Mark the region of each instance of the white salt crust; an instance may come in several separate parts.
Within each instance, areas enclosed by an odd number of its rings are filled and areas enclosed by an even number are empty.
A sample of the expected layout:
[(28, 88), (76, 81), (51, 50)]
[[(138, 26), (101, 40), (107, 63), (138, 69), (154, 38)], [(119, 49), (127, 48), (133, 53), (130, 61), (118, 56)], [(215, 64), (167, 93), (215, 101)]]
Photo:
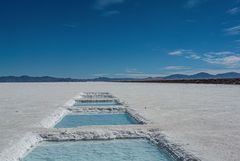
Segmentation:
[(122, 100), (123, 100), (132, 108), (155, 124), (157, 128), (161, 129), (161, 133), (165, 135), (171, 142), (176, 143), (192, 154), (205, 161), (236, 161), (240, 160), (239, 146), (240, 136), (240, 107), (239, 109), (240, 101), (240, 86), (234, 85), (213, 85), (191, 84), (183, 84), (127, 83), (5, 83), (0, 85), (0, 134), (1, 138), (0, 143), (0, 161), (6, 161), (3, 157), (6, 154), (15, 155), (15, 151), (10, 151), (27, 135), (44, 127), (49, 127), (53, 125), (55, 121), (50, 122), (44, 121), (60, 107), (64, 108), (64, 104), (67, 100), (80, 91), (109, 91)]

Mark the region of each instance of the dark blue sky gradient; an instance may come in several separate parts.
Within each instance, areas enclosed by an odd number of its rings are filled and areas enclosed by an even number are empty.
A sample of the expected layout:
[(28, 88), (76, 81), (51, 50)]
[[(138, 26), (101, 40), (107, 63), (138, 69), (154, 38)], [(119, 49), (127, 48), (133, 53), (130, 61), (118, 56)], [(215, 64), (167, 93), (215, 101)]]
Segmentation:
[[(102, 76), (119, 77), (138, 77), (163, 75), (175, 73), (192, 73), (200, 71), (214, 72), (231, 71), (237, 71), (240, 69), (238, 60), (239, 54), (239, 33), (231, 34), (229, 29), (240, 25), (240, 12), (229, 13), (231, 9), (240, 7), (240, 3), (236, 0), (226, 0), (222, 1), (214, 0), (169, 0), (165, 1), (157, 0), (104, 0), (108, 5), (99, 5), (103, 0), (8, 0), (0, 2), (0, 75), (31, 75), (36, 76), (47, 75), (63, 77), (69, 77), (82, 78)], [(213, 62), (206, 57), (206, 53), (215, 53), (214, 58), (219, 62)], [(201, 57), (196, 59), (190, 58), (186, 58), (189, 51)], [(216, 55), (223, 52), (232, 52), (228, 55), (217, 57)], [(182, 53), (177, 55), (171, 55), (170, 52), (182, 50)], [(231, 55), (231, 60), (224, 60)], [(234, 63), (231, 62), (233, 58)]]

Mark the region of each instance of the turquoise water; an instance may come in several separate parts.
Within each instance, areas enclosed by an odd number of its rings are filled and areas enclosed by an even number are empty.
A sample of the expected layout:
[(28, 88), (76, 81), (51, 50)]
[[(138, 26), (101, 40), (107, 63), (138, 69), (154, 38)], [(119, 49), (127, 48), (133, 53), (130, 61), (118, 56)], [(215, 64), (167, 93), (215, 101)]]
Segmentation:
[(133, 124), (137, 124), (138, 122), (132, 117), (127, 114), (91, 114), (87, 115), (66, 115), (59, 123), (55, 125), (55, 128), (72, 128), (80, 126), (95, 125), (120, 125)]
[(156, 146), (151, 144), (146, 140), (142, 139), (127, 139), (125, 140), (120, 140), (98, 141), (92, 141), (60, 142), (45, 142), (39, 145), (24, 158), (23, 161), (176, 161), (166, 153), (160, 149)]

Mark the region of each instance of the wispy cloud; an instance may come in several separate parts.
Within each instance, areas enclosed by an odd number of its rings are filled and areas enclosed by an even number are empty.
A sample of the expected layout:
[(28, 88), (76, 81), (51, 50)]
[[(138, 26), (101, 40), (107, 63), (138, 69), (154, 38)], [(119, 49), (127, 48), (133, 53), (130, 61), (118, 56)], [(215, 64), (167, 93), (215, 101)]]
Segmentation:
[(239, 13), (240, 13), (240, 8), (239, 7), (235, 7), (233, 8), (228, 10), (227, 13), (231, 15), (235, 15)]
[(184, 5), (185, 8), (189, 8), (190, 9), (196, 7), (202, 3), (202, 2), (206, 0), (187, 0), (187, 1)]
[(186, 50), (185, 50), (179, 49), (181, 50), (176, 50), (168, 53), (168, 55), (177, 56), (183, 55)]
[(199, 60), (206, 62), (210, 64), (222, 65), (228, 68), (233, 68), (240, 67), (240, 54), (238, 54), (234, 52), (227, 51), (217, 52), (209, 52), (200, 54), (192, 51), (193, 50), (188, 50), (180, 49), (182, 50), (178, 50), (171, 52), (169, 52), (168, 55), (175, 56), (182, 56), (188, 59), (192, 59)]
[(234, 40), (235, 43), (239, 45), (240, 45), (240, 40), (238, 39), (239, 40)]
[(176, 50), (168, 53), (168, 55), (175, 56), (184, 56), (185, 58), (192, 59), (200, 59), (201, 58), (200, 55), (199, 55), (191, 50), (179, 49), (180, 50)]
[(185, 56), (186, 58), (191, 59), (195, 59), (196, 60), (201, 58), (201, 56), (195, 53), (190, 53), (189, 55)]
[(117, 10), (110, 10), (112, 11), (107, 11), (102, 14), (102, 16), (107, 17), (108, 17), (119, 14), (121, 13)]
[(123, 3), (125, 0), (96, 0), (96, 2), (94, 8), (100, 10), (104, 9), (112, 5), (119, 4)]
[(204, 55), (203, 61), (205, 61), (211, 64), (215, 64), (227, 66), (229, 68), (234, 68), (240, 66), (240, 54), (237, 54), (233, 52), (213, 52), (205, 54)]
[(184, 66), (183, 66), (167, 66), (163, 68), (166, 70), (187, 70), (191, 68)]
[(239, 35), (240, 33), (240, 25), (236, 26), (233, 27), (229, 28), (228, 28), (224, 30), (228, 35)]

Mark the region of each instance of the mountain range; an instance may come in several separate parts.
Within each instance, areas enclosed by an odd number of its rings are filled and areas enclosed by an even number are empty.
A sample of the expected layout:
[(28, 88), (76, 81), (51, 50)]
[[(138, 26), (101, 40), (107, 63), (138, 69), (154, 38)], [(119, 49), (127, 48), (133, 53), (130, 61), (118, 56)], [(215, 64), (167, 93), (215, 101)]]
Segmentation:
[(105, 82), (124, 81), (129, 81), (148, 80), (186, 80), (205, 79), (227, 79), (240, 78), (240, 73), (232, 72), (224, 73), (215, 75), (203, 72), (202, 72), (195, 74), (191, 75), (179, 74), (175, 74), (163, 77), (158, 77), (138, 78), (116, 78), (100, 77), (92, 79), (83, 79), (63, 78), (59, 78), (47, 76), (38, 77), (24, 76), (4, 76), (0, 77), (0, 82), (85, 82), (89, 81), (100, 82)]
[(204, 73), (206, 72), (202, 72), (195, 74), (191, 75), (177, 74), (172, 75), (164, 77), (162, 78), (167, 79), (173, 80), (172, 79), (176, 80), (177, 79), (220, 79), (235, 78), (240, 78), (240, 73), (232, 72), (225, 73), (213, 75), (214, 74)]
[(22, 76), (4, 76), (0, 77), (0, 82), (86, 82), (90, 81), (97, 82), (103, 82), (120, 81), (128, 81), (137, 80), (133, 78), (115, 78), (101, 77), (90, 79), (81, 79), (65, 78), (61, 78), (46, 76), (39, 77), (35, 77), (24, 75)]

